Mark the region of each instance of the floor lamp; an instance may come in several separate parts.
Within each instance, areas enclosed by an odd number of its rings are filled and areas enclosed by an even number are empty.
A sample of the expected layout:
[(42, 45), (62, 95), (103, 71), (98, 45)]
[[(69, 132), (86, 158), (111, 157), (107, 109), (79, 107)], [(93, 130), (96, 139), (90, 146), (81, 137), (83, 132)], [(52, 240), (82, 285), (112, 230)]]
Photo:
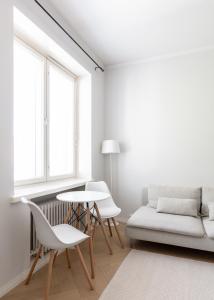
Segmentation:
[[(118, 141), (114, 140), (104, 140), (102, 143), (102, 154), (109, 154), (110, 164), (110, 190), (113, 195), (113, 180), (112, 163), (112, 154), (119, 154), (120, 152), (120, 147)], [(114, 225), (111, 221), (110, 224), (111, 226), (115, 226)], [(108, 224), (106, 221), (105, 225), (108, 226)], [(118, 221), (117, 223), (116, 221), (116, 225), (119, 225)]]
[(112, 154), (116, 154), (120, 153), (120, 147), (118, 141), (114, 140), (104, 140), (102, 143), (102, 153), (105, 154), (109, 154), (110, 164), (110, 188), (112, 194), (113, 192), (113, 183), (112, 160)]

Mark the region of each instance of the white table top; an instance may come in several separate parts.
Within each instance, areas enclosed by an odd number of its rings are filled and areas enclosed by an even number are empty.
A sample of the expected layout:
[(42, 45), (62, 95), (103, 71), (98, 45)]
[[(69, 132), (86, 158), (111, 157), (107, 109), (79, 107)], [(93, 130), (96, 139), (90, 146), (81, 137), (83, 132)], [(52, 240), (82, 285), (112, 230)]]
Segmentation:
[(62, 193), (56, 196), (57, 199), (61, 201), (74, 203), (74, 202), (78, 203), (93, 202), (104, 200), (110, 197), (111, 196), (107, 193), (100, 192), (94, 191), (76, 191), (72, 192), (68, 192)]

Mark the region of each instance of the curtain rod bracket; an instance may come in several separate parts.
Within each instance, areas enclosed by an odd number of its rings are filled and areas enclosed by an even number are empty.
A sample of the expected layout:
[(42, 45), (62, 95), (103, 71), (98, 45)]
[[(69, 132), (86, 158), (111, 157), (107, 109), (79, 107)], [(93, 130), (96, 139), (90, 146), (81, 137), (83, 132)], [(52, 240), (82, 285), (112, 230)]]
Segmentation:
[(103, 72), (105, 71), (100, 67), (96, 66), (95, 68), (95, 72), (98, 68), (99, 69)]
[(50, 13), (47, 10), (38, 0), (34, 0), (35, 3), (46, 13), (59, 28), (73, 41), (92, 62), (96, 65), (95, 70), (100, 69), (103, 73), (104, 71), (104, 69), (89, 55), (83, 48), (70, 34)]

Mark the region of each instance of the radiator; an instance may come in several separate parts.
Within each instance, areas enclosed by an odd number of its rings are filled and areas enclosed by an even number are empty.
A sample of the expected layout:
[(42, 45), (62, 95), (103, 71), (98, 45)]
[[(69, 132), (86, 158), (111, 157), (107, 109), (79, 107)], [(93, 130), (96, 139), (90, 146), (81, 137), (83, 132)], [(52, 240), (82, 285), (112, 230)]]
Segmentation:
[[(52, 226), (64, 223), (64, 218), (66, 217), (69, 206), (69, 203), (65, 203), (55, 199), (51, 200), (48, 200), (48, 201), (37, 204), (41, 209), (48, 220), (49, 222)], [(30, 250), (30, 255), (33, 256), (37, 253), (39, 247), (39, 243), (37, 239), (35, 227), (32, 214), (31, 215), (31, 229)], [(43, 255), (45, 255), (49, 250), (48, 248), (43, 248)]]

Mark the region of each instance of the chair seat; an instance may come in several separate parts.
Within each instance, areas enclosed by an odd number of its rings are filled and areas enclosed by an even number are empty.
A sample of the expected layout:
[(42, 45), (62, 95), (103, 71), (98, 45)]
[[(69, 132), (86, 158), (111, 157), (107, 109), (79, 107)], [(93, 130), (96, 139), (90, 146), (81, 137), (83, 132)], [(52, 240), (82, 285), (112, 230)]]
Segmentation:
[(60, 242), (68, 247), (68, 248), (76, 245), (90, 237), (79, 230), (70, 225), (66, 224), (61, 224), (59, 225), (53, 226), (52, 228), (57, 237), (60, 241)]
[[(116, 206), (108, 207), (100, 207), (100, 208), (98, 207), (101, 217), (102, 218), (112, 218), (117, 216), (121, 213), (121, 209), (119, 208), (115, 205)], [(96, 213), (95, 214), (96, 216)]]

